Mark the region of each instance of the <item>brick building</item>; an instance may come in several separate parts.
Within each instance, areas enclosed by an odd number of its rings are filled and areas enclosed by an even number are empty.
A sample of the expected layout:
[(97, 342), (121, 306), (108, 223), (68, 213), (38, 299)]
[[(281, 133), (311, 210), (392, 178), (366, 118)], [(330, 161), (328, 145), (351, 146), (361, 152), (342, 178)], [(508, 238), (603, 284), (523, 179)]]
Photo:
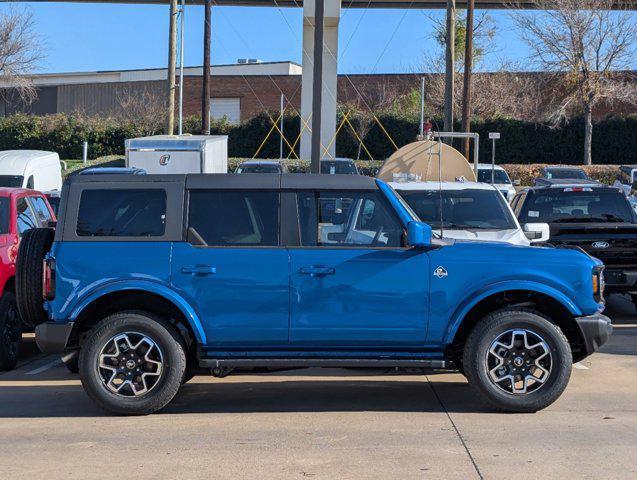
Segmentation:
[[(166, 69), (64, 73), (33, 75), (33, 81), (38, 91), (38, 98), (29, 105), (22, 103), (13, 92), (0, 82), (0, 89), (4, 88), (4, 94), (0, 100), (0, 117), (20, 112), (34, 114), (73, 113), (77, 112), (91, 116), (117, 116), (122, 107), (123, 98), (144, 94), (148, 97), (162, 103), (165, 99)], [(301, 101), (301, 66), (292, 62), (245, 62), (229, 65), (219, 65), (211, 67), (211, 114), (213, 118), (225, 117), (232, 122), (244, 121), (265, 110), (279, 111), (282, 93), (287, 111), (294, 110), (300, 113)], [(389, 93), (393, 98), (420, 88), (421, 74), (355, 74), (339, 76), (337, 97), (340, 102), (355, 101), (362, 96), (370, 106), (379, 102), (378, 96)], [(189, 67), (184, 69), (184, 115), (199, 115), (201, 110), (202, 77), (203, 71), (201, 67)], [(602, 118), (611, 113), (618, 115), (636, 114), (637, 108), (627, 105), (599, 106), (595, 113), (595, 118)], [(529, 75), (541, 80), (543, 74), (526, 73), (514, 75)], [(426, 74), (426, 83), (432, 75)]]

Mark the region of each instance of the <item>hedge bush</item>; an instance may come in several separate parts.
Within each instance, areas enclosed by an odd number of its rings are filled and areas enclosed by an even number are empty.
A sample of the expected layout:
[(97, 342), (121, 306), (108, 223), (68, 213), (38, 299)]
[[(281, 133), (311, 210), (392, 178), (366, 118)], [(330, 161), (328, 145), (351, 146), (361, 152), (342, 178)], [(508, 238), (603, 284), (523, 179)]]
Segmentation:
[[(109, 118), (103, 119), (61, 114), (42, 116), (31, 116), (20, 114), (0, 119), (0, 150), (15, 149), (39, 149), (57, 151), (63, 159), (81, 158), (83, 141), (88, 141), (90, 158), (124, 154), (124, 139), (144, 135), (138, 126)], [(497, 142), (497, 162), (504, 164), (580, 164), (583, 156), (583, 120), (577, 119), (559, 128), (516, 120), (481, 120), (472, 123), (472, 130), (481, 135), (480, 162), (490, 162), (491, 146), (488, 140), (488, 131), (499, 131), (503, 138)], [(229, 157), (251, 158), (258, 152), (258, 158), (278, 158), (280, 137), (276, 129), (268, 136), (276, 114), (263, 113), (237, 126), (224, 121), (213, 122), (212, 133), (229, 135)], [(593, 161), (597, 164), (637, 164), (637, 115), (626, 118), (609, 118), (595, 124), (593, 140)], [(418, 119), (406, 115), (386, 114), (378, 117), (388, 135), (375, 123), (363, 142), (375, 160), (383, 160), (396, 150), (388, 137), (399, 147), (415, 140), (418, 130)], [(284, 132), (289, 143), (284, 143), (284, 156), (294, 159), (298, 158), (300, 122), (298, 117), (287, 115), (284, 119)], [(358, 140), (347, 125), (339, 131), (336, 141), (336, 155), (340, 157), (357, 158)], [(184, 131), (195, 134), (200, 133), (200, 123), (197, 117), (185, 118)], [(351, 121), (355, 126), (359, 120), (355, 116)], [(368, 159), (364, 149), (361, 154), (363, 159)]]

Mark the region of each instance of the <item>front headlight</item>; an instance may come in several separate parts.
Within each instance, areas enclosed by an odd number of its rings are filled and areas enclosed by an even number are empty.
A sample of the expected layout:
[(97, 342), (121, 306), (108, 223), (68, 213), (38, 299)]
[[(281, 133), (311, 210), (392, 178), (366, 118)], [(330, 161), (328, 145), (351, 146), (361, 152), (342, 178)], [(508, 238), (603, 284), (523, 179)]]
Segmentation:
[(593, 296), (596, 302), (603, 302), (604, 300), (603, 291), (604, 293), (604, 285), (603, 266), (598, 266), (593, 269), (592, 278)]

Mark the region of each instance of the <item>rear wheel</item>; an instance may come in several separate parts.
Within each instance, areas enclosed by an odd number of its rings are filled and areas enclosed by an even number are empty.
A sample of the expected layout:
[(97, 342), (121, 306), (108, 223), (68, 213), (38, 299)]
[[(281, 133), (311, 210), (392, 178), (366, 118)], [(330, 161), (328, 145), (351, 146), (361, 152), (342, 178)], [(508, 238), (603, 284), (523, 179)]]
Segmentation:
[(6, 291), (0, 300), (0, 371), (5, 371), (14, 369), (16, 365), (20, 348), (22, 331), (22, 327), (16, 301), (15, 295), (10, 291)]
[(183, 343), (172, 325), (163, 319), (145, 313), (131, 312), (123, 312), (107, 317), (94, 327), (82, 346), (79, 359), (80, 378), (88, 395), (105, 410), (122, 415), (146, 415), (161, 409), (173, 399), (182, 383), (186, 366), (186, 358)]
[(463, 357), (464, 370), (470, 384), (480, 393), (482, 397), (499, 410), (515, 412), (534, 412), (550, 405), (562, 394), (568, 383), (571, 374), (572, 356), (568, 341), (559, 328), (537, 312), (513, 309), (507, 309), (492, 313), (481, 320), (472, 331), (466, 342)]

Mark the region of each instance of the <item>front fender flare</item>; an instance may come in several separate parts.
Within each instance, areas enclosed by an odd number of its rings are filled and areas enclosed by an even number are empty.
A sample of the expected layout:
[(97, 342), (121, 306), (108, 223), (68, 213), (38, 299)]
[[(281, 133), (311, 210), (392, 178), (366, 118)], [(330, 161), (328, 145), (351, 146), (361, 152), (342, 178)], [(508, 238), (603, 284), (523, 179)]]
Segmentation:
[(572, 299), (562, 292), (555, 288), (539, 282), (518, 280), (514, 281), (501, 282), (479, 289), (472, 294), (457, 308), (452, 317), (445, 332), (444, 341), (445, 344), (450, 344), (453, 340), (462, 322), (471, 309), (481, 301), (490, 296), (507, 291), (518, 290), (525, 290), (540, 293), (551, 297), (568, 309), (573, 316), (581, 316), (582, 312)]
[(206, 335), (201, 322), (199, 315), (183, 297), (174, 290), (167, 286), (159, 283), (148, 281), (141, 281), (137, 279), (133, 281), (119, 281), (106, 284), (94, 289), (88, 294), (79, 300), (74, 307), (69, 316), (69, 321), (75, 321), (84, 309), (96, 300), (111, 293), (132, 290), (147, 292), (160, 296), (172, 303), (181, 311), (189, 323), (195, 335), (197, 341), (201, 344), (206, 344)]

